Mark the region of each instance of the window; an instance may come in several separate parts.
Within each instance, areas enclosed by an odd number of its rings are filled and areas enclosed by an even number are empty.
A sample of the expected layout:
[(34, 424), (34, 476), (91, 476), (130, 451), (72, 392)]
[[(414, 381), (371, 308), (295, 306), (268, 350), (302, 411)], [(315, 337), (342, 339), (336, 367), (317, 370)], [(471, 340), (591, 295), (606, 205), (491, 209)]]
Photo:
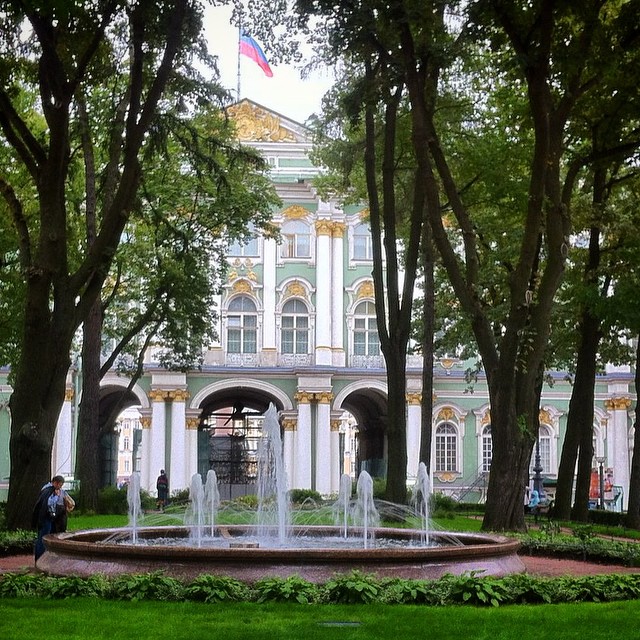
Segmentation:
[(254, 257), (259, 255), (258, 248), (258, 238), (255, 232), (255, 228), (252, 224), (246, 237), (242, 239), (234, 241), (229, 247), (229, 256), (236, 257), (254, 256)]
[[(551, 444), (552, 440), (551, 433), (548, 427), (544, 425), (541, 425), (539, 431), (539, 436), (537, 445), (539, 449), (540, 461), (542, 470), (541, 473), (546, 474), (552, 474), (551, 461)], [(533, 476), (536, 456), (536, 446), (534, 445), (533, 453), (532, 453), (530, 465), (530, 472)]]
[(293, 221), (288, 221), (283, 224), (281, 236), (282, 236), (281, 253), (281, 258), (307, 258), (311, 257), (311, 237), (308, 223), (298, 220)]
[(230, 353), (257, 353), (257, 312), (255, 304), (248, 296), (240, 296), (233, 299), (229, 304), (227, 316), (227, 351)]
[(309, 323), (308, 310), (304, 302), (298, 299), (294, 299), (286, 302), (282, 309), (281, 346), (281, 352), (284, 354), (307, 354), (309, 349)]
[(130, 449), (130, 440), (129, 436), (124, 436), (123, 441), (123, 448), (126, 452), (127, 451)]
[(380, 347), (375, 310), (375, 305), (371, 302), (363, 302), (357, 305), (354, 315), (354, 355), (376, 356), (380, 355)]
[(453, 424), (445, 423), (440, 425), (436, 428), (435, 439), (435, 468), (436, 472), (453, 472), (457, 471), (457, 462), (458, 440), (457, 430)]
[(361, 223), (353, 228), (353, 260), (372, 260), (372, 240), (370, 230), (368, 225), (364, 223)]
[(482, 432), (481, 444), (482, 450), (481, 472), (486, 473), (490, 471), (492, 456), (492, 449), (491, 426), (485, 426)]

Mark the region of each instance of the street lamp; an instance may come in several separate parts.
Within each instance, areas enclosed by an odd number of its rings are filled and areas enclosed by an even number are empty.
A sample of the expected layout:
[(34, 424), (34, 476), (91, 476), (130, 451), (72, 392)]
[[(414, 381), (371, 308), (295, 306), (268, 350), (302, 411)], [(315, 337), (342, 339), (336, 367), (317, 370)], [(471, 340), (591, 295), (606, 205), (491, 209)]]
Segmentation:
[(540, 448), (540, 443), (539, 438), (536, 440), (534, 464), (533, 469), (534, 473), (533, 484), (533, 488), (538, 494), (539, 499), (543, 500), (544, 495), (543, 482), (543, 478), (541, 474), (543, 470), (541, 461)]
[(604, 464), (607, 459), (603, 456), (596, 456), (596, 461), (598, 465), (599, 481), (599, 508), (603, 510), (605, 509), (604, 487), (605, 487), (604, 478)]

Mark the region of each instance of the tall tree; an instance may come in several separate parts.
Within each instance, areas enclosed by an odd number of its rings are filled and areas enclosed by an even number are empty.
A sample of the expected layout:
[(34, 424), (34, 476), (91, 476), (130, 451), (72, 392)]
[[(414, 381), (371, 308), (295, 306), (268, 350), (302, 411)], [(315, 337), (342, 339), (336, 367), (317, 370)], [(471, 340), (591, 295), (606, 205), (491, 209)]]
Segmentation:
[[(50, 476), (51, 450), (58, 417), (64, 399), (71, 344), (76, 331), (96, 301), (137, 196), (141, 172), (139, 154), (148, 142), (148, 135), (175, 69), (184, 67), (203, 50), (199, 38), (201, 27), (201, 8), (198, 2), (179, 0), (169, 2), (141, 0), (133, 5), (107, 0), (103, 2), (5, 3), (0, 44), (5, 62), (0, 69), (0, 125), (5, 141), (14, 151), (14, 161), (23, 165), (30, 180), (24, 185), (12, 185), (18, 203), (9, 203), (17, 238), (15, 252), (19, 257), (25, 282), (24, 328), (20, 354), (14, 369), (14, 389), (10, 400), (11, 418), (10, 452), (11, 472), (7, 509), (9, 528), (29, 528), (29, 509), (42, 483)], [(95, 242), (78, 254), (70, 244), (70, 235), (76, 225), (69, 204), (77, 134), (72, 124), (77, 113), (76, 94), (99, 91), (106, 83), (112, 90), (112, 101), (105, 106), (112, 111), (112, 122), (121, 122), (118, 113), (124, 113), (122, 136), (113, 139), (107, 168), (115, 178), (111, 182), (112, 195), (99, 212)], [(18, 99), (24, 86), (37, 91), (40, 114), (26, 110)], [(25, 217), (23, 200), (35, 196), (38, 205), (34, 216)], [(107, 57), (114, 74), (104, 75)]]

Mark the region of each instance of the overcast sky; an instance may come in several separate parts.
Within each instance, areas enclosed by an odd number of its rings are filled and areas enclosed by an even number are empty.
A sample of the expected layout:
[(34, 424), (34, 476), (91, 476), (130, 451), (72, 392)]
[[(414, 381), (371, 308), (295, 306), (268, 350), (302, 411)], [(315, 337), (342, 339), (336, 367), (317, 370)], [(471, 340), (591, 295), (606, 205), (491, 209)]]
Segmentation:
[[(255, 62), (246, 56), (240, 56), (240, 97), (250, 99), (300, 123), (304, 123), (311, 114), (319, 112), (321, 99), (331, 82), (329, 73), (316, 73), (308, 79), (302, 80), (298, 69), (288, 65), (270, 65), (274, 75), (269, 79)], [(222, 84), (235, 95), (237, 87), (238, 67), (238, 30), (230, 24), (231, 7), (207, 7), (205, 26), (210, 53), (217, 56)]]

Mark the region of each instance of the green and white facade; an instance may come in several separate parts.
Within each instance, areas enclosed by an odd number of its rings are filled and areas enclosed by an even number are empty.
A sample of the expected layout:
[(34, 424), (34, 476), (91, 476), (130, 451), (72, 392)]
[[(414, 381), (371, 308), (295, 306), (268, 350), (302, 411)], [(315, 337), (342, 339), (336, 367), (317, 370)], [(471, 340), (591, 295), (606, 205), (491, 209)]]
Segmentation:
[[(388, 445), (385, 428), (388, 421), (384, 362), (378, 348), (372, 281), (371, 241), (364, 207), (341, 207), (338, 202), (320, 200), (312, 186), (317, 171), (308, 158), (311, 143), (305, 127), (246, 99), (230, 109), (242, 141), (259, 149), (269, 162), (274, 183), (283, 203), (272, 218), (281, 231), (281, 240), (259, 237), (243, 246), (234, 246), (220, 301), (219, 343), (205, 346), (203, 369), (184, 373), (163, 370), (150, 353), (144, 376), (127, 399), (128, 408), (117, 425), (121, 435), (105, 443), (105, 483), (124, 479), (132, 470), (140, 470), (143, 486), (153, 492), (159, 469), (167, 469), (172, 491), (189, 487), (192, 475), (214, 468), (223, 486), (222, 497), (252, 492), (256, 438), (260, 428), (260, 416), (272, 402), (281, 414), (285, 461), (290, 488), (310, 488), (327, 495), (337, 493), (341, 474), (367, 470), (374, 476), (384, 475)], [(491, 415), (482, 376), (470, 392), (464, 374), (465, 364), (449, 358), (435, 362), (432, 465), (434, 489), (468, 501), (483, 500), (491, 456)], [(628, 369), (612, 369), (597, 379), (594, 429), (596, 454), (604, 458), (615, 488), (605, 494), (610, 508), (622, 509), (626, 504), (632, 443), (633, 379)], [(563, 374), (557, 374), (554, 385), (544, 387), (539, 445), (543, 474), (551, 491), (557, 472), (571, 389)], [(77, 404), (80, 394), (75, 370), (69, 373), (67, 395), (56, 436), (52, 464), (54, 472), (74, 478)], [(407, 417), (408, 483), (412, 483), (417, 473), (421, 417), (421, 358), (410, 355), (407, 376)], [(11, 389), (0, 371), (0, 499), (5, 495), (9, 473), (9, 417), (6, 403)], [(114, 373), (102, 382), (103, 415), (128, 382)]]

